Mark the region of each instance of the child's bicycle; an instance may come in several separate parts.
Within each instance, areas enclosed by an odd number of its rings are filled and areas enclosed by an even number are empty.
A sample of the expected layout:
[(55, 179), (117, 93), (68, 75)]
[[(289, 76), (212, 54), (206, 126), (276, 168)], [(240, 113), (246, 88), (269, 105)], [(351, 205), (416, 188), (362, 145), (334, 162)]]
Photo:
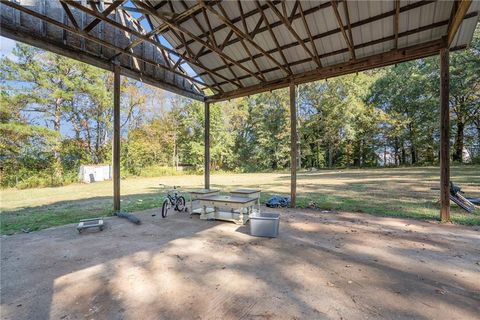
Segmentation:
[[(166, 197), (162, 205), (162, 209), (161, 213), (162, 215), (162, 219), (166, 217), (169, 209), (172, 208), (176, 211), (182, 212), (182, 211), (186, 210), (186, 202), (184, 197), (180, 195), (177, 189), (181, 187), (178, 186), (173, 186), (173, 189), (171, 189), (167, 190)], [(166, 186), (162, 184), (159, 184), (165, 188), (166, 188)]]

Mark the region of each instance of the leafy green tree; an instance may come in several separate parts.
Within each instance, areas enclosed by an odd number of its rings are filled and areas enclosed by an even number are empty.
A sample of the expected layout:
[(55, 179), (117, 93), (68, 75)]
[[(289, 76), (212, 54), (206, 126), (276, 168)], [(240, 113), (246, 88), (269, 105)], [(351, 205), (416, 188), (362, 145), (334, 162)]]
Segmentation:
[(472, 43), (469, 49), (451, 53), (450, 62), (450, 102), (451, 108), (454, 114), (455, 128), (455, 137), (453, 157), (453, 161), (463, 162), (463, 155), (465, 136), (465, 130), (468, 126), (477, 124), (477, 144), (480, 144), (480, 114), (480, 26), (478, 26), (475, 31)]

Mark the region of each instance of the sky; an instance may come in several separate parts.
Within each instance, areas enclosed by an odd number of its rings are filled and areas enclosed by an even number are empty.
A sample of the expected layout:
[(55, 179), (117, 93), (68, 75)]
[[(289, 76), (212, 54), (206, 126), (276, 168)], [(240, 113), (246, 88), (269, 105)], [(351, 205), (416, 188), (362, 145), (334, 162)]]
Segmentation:
[(13, 58), (12, 51), (15, 46), (15, 41), (11, 40), (7, 38), (3, 37), (0, 36), (0, 56), (6, 56), (10, 58)]

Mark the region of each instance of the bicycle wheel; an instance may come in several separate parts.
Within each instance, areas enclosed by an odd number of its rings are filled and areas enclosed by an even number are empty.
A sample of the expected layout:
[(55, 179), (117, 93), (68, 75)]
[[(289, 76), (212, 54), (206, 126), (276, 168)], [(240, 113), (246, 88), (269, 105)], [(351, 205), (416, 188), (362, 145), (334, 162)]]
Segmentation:
[(162, 214), (162, 218), (165, 218), (167, 216), (167, 212), (169, 208), (169, 200), (167, 199), (165, 199), (162, 205), (162, 209), (161, 214)]
[(186, 202), (184, 197), (182, 196), (178, 197), (178, 198), (176, 202), (176, 206), (175, 207), (177, 211), (181, 212), (185, 210), (185, 204)]

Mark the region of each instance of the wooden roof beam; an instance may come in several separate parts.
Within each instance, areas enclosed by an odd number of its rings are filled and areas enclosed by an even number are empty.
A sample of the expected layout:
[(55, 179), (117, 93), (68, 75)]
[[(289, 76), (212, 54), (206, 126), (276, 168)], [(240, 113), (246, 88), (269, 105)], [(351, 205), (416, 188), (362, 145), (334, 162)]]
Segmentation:
[(271, 1), (272, 0), (267, 0), (267, 3), (272, 11), (276, 14), (278, 18), (282, 21), (285, 26), (298, 42), (307, 53), (317, 65), (318, 67), (322, 67), (319, 61), (316, 57), (307, 47), (304, 41), (300, 37), (298, 34), (293, 28), (287, 17), (284, 16), (275, 6)]
[[(258, 74), (261, 76), (264, 82), (267, 80), (261, 72), (261, 69), (256, 61), (253, 57), (252, 53), (248, 47), (245, 43), (243, 39), (242, 38), (241, 43), (244, 49), (248, 55), (250, 59), (250, 60), (254, 65)], [(243, 17), (244, 14), (243, 7), (240, 0), (237, 1), (237, 2), (241, 16), (242, 16), (242, 23), (244, 28), (244, 32), (249, 33), (248, 26), (247, 27), (246, 21)], [(229, 31), (233, 32), (233, 29)], [(209, 31), (212, 32), (212, 30)]]
[(458, 0), (456, 1), (457, 5), (454, 4), (454, 9), (456, 6), (456, 10), (452, 18), (448, 28), (447, 35), (447, 47), (448, 49), (451, 45), (460, 26), (462, 22), (464, 17), (468, 11), (469, 8), (472, 2), (472, 0)]
[(287, 86), (292, 82), (298, 84), (339, 76), (394, 64), (438, 54), (439, 50), (444, 47), (444, 41), (440, 40), (437, 40), (413, 46), (397, 51), (391, 51), (384, 53), (378, 54), (368, 57), (350, 61), (345, 63), (311, 71), (297, 75), (290, 79), (287, 78), (271, 81), (267, 84), (257, 85), (251, 86), (224, 94), (207, 97), (207, 101), (213, 102), (226, 100), (273, 90), (283, 88)]
[(355, 55), (352, 43), (351, 43), (347, 34), (345, 30), (345, 28), (338, 10), (338, 4), (336, 0), (330, 0), (332, 4), (332, 7), (336, 17), (339, 26), (344, 39), (350, 52), (351, 56), (352, 59), (355, 60)]
[[(395, 14), (395, 10), (383, 13), (382, 13), (366, 19), (352, 23), (351, 26), (352, 29), (365, 24), (387, 18)], [(400, 13), (409, 11), (417, 8), (422, 7), (435, 2), (437, 0), (424, 0), (411, 3), (400, 8)], [(316, 7), (309, 8), (303, 12), (306, 16), (317, 11), (331, 6), (331, 1), (320, 4)], [(314, 40), (321, 38), (324, 35), (330, 35), (341, 32), (340, 28), (330, 30), (321, 34), (322, 36), (318, 35), (313, 35)], [(274, 28), (280, 25), (282, 25), (282, 21), (275, 21), (277, 22), (271, 23), (271, 27)], [(239, 39), (234, 39), (229, 41), (226, 45), (227, 46), (231, 45), (239, 41)], [(258, 29), (258, 33), (265, 32), (267, 28), (266, 26)], [(226, 25), (221, 25), (213, 29), (215, 33), (219, 28)], [(206, 51), (199, 57), (210, 53), (210, 51)], [(296, 13), (295, 19), (300, 17), (300, 13)], [(235, 17), (232, 22), (236, 23), (237, 22)], [(337, 0), (337, 3), (341, 2), (341, 0)], [(247, 12), (244, 17), (248, 16)]]
[[(308, 9), (304, 11), (305, 15), (309, 15), (314, 13), (320, 10), (331, 6), (331, 2), (326, 2), (318, 5)], [(265, 10), (269, 8), (267, 4), (261, 4), (261, 10), (257, 8), (247, 12), (244, 14), (243, 18), (247, 19), (247, 18), (259, 13), (262, 10)], [(216, 27), (212, 31), (217, 32), (229, 26), (225, 24), (222, 24)], [(231, 19), (231, 23), (235, 24), (241, 21), (241, 16)], [(292, 16), (288, 17), (291, 22), (296, 19), (300, 18), (300, 14), (296, 13), (292, 18)], [(284, 24), (280, 21), (272, 23), (272, 29), (279, 26)], [(258, 30), (258, 32), (262, 32), (267, 31), (266, 26)], [(240, 40), (234, 38), (233, 42), (226, 44), (228, 46)], [(281, 3), (281, 0), (273, 0), (273, 3), (276, 4)], [(338, 2), (345, 1), (343, 0), (338, 0)], [(209, 4), (213, 6), (213, 2)], [(176, 49), (177, 49), (181, 46), (177, 46)], [(435, 0), (430, 0), (433, 1)]]
[(398, 45), (399, 23), (400, 5), (400, 0), (395, 0), (395, 8), (394, 23), (393, 28), (395, 36), (394, 44), (394, 48), (395, 50), (398, 49)]
[(67, 4), (62, 0), (60, 2), (60, 3), (70, 21), (75, 28), (78, 29), (80, 28), (76, 20)]
[(239, 29), (227, 18), (218, 12), (209, 5), (202, 0), (200, 0), (202, 5), (209, 11), (218, 17), (222, 21), (232, 29), (239, 37), (244, 39), (251, 43), (254, 47), (265, 55), (269, 59), (287, 74), (289, 74), (288, 70), (254, 41), (250, 35), (246, 34)]
[[(382, 13), (378, 15), (362, 20), (352, 23), (351, 26), (352, 29), (358, 27), (395, 15), (396, 10), (393, 11)], [(435, 1), (433, 0), (426, 0), (412, 3), (406, 6), (400, 7), (400, 12), (406, 12), (429, 4)], [(341, 32), (340, 28), (327, 31), (323, 33), (312, 36), (312, 40), (318, 40), (332, 35)], [(287, 44), (283, 45), (279, 48), (274, 48), (267, 51), (270, 54), (293, 47), (297, 45), (297, 42)], [(225, 66), (223, 66), (213, 69), (217, 71), (221, 70), (225, 68)], [(260, 53), (256, 55), (254, 55), (254, 59), (260, 57)], [(238, 61), (242, 63), (247, 60), (245, 58)], [(307, 38), (302, 41), (308, 42), (311, 40)], [(204, 52), (205, 55), (209, 52)], [(319, 56), (322, 58), (323, 54)], [(346, 51), (349, 51), (348, 47)], [(271, 24), (274, 25), (275, 23)], [(330, 2), (327, 3), (330, 4)]]
[(348, 5), (348, 1), (346, 0), (344, 1), (343, 2), (343, 6), (346, 20), (348, 29), (348, 33), (352, 50), (353, 59), (356, 59), (355, 50), (355, 45), (353, 39), (353, 35), (350, 20)]
[[(215, 35), (212, 31), (211, 23), (207, 12), (204, 7), (203, 9), (202, 7), (202, 12), (208, 28), (210, 32), (209, 35), (210, 41), (215, 48), (217, 48), (221, 51), (224, 51), (220, 49), (219, 48), (219, 47), (215, 37)], [(237, 82), (243, 86), (236, 73), (228, 63), (223, 57), (220, 57), (225, 65), (226, 65), (233, 77)], [(197, 25), (203, 34), (205, 31), (203, 27), (195, 17), (193, 17), (194, 21)], [(185, 46), (187, 46), (186, 43)]]
[[(156, 41), (152, 39), (146, 37), (146, 35), (139, 32), (131, 29), (124, 25), (108, 18), (103, 13), (97, 12), (85, 7), (79, 3), (75, 2), (68, 2), (68, 5), (73, 6), (80, 10), (85, 12), (123, 31), (129, 32), (139, 38), (143, 38), (145, 41), (149, 42), (158, 48), (164, 50), (170, 54), (180, 57), (192, 64), (210, 73), (215, 76), (227, 81), (236, 86), (241, 88), (241, 86), (230, 79), (216, 72), (211, 71), (211, 69), (186, 56), (185, 54), (181, 54), (174, 50), (164, 46)], [(123, 52), (126, 54), (129, 52)]]
[[(2, 4), (10, 7), (48, 23), (83, 38), (115, 51), (119, 50), (120, 52), (124, 48), (117, 47), (110, 43), (95, 37), (84, 31), (80, 29), (78, 30), (71, 26), (67, 25), (49, 17), (32, 10), (13, 2), (2, 2)], [(195, 82), (203, 86), (209, 86), (204, 83), (192, 77), (187, 76), (178, 72), (173, 71), (169, 68), (163, 65), (140, 56), (130, 52), (125, 52), (125, 54), (131, 57), (145, 62), (155, 67), (158, 67), (165, 70), (176, 74), (190, 81)], [(110, 61), (104, 61), (101, 63), (112, 65)], [(188, 93), (193, 94), (193, 91)], [(180, 91), (181, 89), (176, 90)], [(188, 91), (184, 90), (186, 92)]]
[[(261, 16), (263, 20), (264, 20), (267, 27), (270, 35), (274, 42), (277, 49), (277, 51), (280, 55), (283, 61), (285, 67), (287, 68), (290, 75), (293, 74), (293, 73), (286, 58), (282, 49), (275, 34), (270, 26), (270, 23), (263, 10), (259, 10)], [(255, 1), (256, 6), (260, 9), (261, 8), (260, 4), (258, 0)]]
[[(404, 37), (418, 33), (436, 28), (441, 27), (448, 25), (449, 20), (443, 20), (445, 21), (440, 21), (433, 24), (420, 27), (419, 28), (403, 32), (399, 34), (399, 38)], [(374, 40), (364, 43), (356, 45), (355, 48), (357, 50), (366, 47), (394, 40), (394, 35)], [(341, 49), (325, 53), (320, 55), (320, 58), (324, 58), (344, 53), (349, 52), (348, 48)], [(302, 64), (310, 61), (310, 58), (294, 61), (289, 64), (292, 66)], [(479, 13), (473, 12), (466, 15), (465, 18), (466, 19), (476, 16)], [(278, 68), (274, 67), (269, 69), (263, 70), (262, 72), (266, 73), (274, 71)], [(240, 79), (244, 79), (241, 76)], [(220, 83), (221, 86), (224, 83)]]
[[(123, 4), (125, 0), (119, 0), (117, 1), (113, 1), (111, 5), (105, 9), (102, 13), (105, 16), (107, 16), (112, 12), (118, 7)], [(90, 24), (85, 27), (83, 31), (88, 33), (89, 32), (103, 20), (99, 18), (95, 18)], [(71, 4), (71, 2), (67, 3), (70, 4)]]
[(305, 29), (309, 38), (310, 43), (313, 51), (315, 55), (316, 61), (317, 59), (317, 63), (320, 67), (322, 66), (317, 49), (317, 48), (314, 41), (312, 37), (311, 31), (306, 20), (306, 18), (300, 1), (299, 0), (295, 0), (297, 1), (294, 3), (298, 4), (300, 13), (301, 15), (304, 26)]
[[(193, 39), (197, 42), (215, 52), (219, 56), (230, 62), (247, 73), (261, 80), (257, 75), (247, 68), (242, 65), (238, 63), (232, 58), (224, 53), (217, 47), (208, 43), (188, 30), (175, 23), (170, 21), (168, 18), (157, 13), (153, 8), (142, 2), (137, 0), (133, 0), (134, 3), (139, 6), (145, 8), (143, 9), (149, 10), (151, 15), (155, 16), (163, 20), (170, 28), (178, 31), (188, 36)], [(244, 85), (236, 83), (241, 87)]]

